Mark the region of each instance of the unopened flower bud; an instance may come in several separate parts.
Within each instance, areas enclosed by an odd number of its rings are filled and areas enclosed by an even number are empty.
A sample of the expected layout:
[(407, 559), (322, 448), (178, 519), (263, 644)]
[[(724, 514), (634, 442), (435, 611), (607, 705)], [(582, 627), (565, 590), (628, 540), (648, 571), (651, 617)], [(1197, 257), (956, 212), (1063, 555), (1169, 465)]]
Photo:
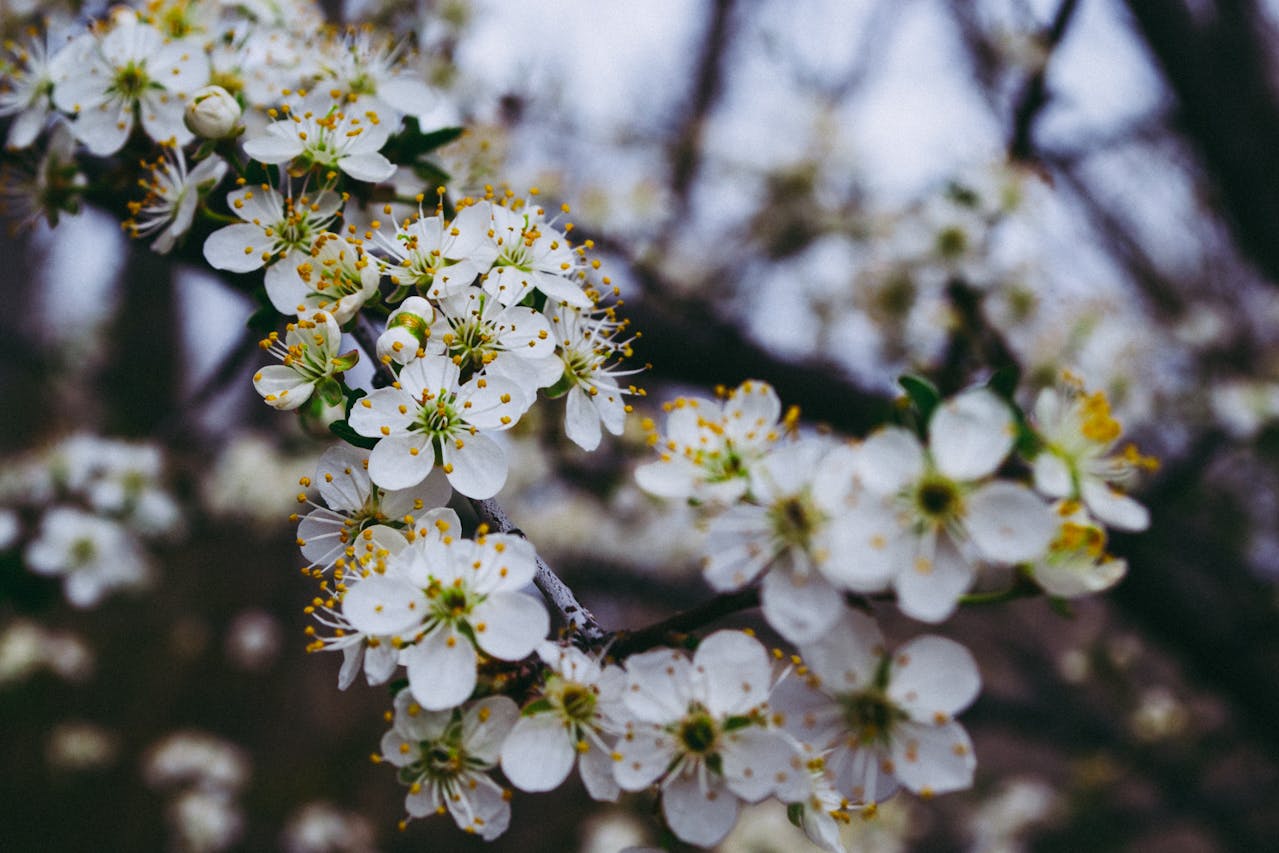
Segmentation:
[(384, 360), (389, 358), (400, 364), (406, 364), (416, 358), (420, 348), (424, 347), (434, 315), (434, 309), (426, 299), (414, 296), (406, 299), (388, 318), (387, 329), (378, 339), (377, 348), (379, 359)]
[(232, 134), (238, 126), (242, 111), (238, 102), (226, 89), (217, 85), (210, 85), (197, 90), (188, 101), (185, 111), (185, 124), (195, 135), (208, 139), (222, 139)]

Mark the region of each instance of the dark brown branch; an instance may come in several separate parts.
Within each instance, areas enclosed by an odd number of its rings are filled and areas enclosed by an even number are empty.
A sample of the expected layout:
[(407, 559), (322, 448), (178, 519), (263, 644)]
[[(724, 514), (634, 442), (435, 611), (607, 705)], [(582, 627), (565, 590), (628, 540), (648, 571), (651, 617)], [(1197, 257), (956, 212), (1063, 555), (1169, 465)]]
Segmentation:
[(661, 645), (677, 645), (689, 632), (703, 627), (726, 616), (759, 606), (759, 591), (754, 586), (736, 592), (720, 595), (688, 610), (683, 611), (647, 627), (633, 631), (617, 631), (617, 638), (608, 650), (610, 656), (620, 660), (632, 654)]
[(1053, 51), (1063, 38), (1078, 5), (1078, 0), (1063, 0), (1049, 26), (1040, 39), (1045, 54), (1044, 61), (1026, 83), (1014, 107), (1012, 126), (1008, 147), (1009, 159), (1016, 161), (1030, 161), (1034, 159), (1033, 129), (1037, 118), (1050, 99), (1046, 84), (1047, 67)]

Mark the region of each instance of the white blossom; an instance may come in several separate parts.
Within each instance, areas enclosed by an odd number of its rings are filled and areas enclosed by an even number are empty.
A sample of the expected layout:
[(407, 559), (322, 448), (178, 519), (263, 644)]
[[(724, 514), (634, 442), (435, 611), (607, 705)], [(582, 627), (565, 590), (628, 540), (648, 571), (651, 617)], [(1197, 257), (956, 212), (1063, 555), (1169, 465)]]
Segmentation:
[(504, 451), (488, 433), (511, 428), (528, 407), (528, 398), (515, 382), (499, 377), (474, 376), (460, 383), (460, 369), (448, 357), (427, 355), (408, 364), (400, 373), (395, 387), (376, 389), (351, 408), (350, 425), (358, 434), (381, 439), (371, 453), (368, 471), (373, 482), (386, 489), (405, 489), (425, 479), (438, 461), (453, 488), (468, 497), (483, 499), (495, 495), (506, 481), (507, 465)]
[(787, 735), (764, 725), (764, 710), (772, 685), (772, 670), (766, 651), (756, 640), (738, 631), (717, 631), (703, 640), (691, 660), (678, 651), (663, 649), (632, 655), (627, 662), (627, 687), (623, 698), (631, 716), (624, 735), (617, 740), (614, 773), (620, 788), (634, 791), (660, 782), (663, 814), (670, 829), (682, 840), (702, 846), (712, 846), (728, 833), (736, 819), (741, 801), (757, 802), (773, 794), (788, 802), (800, 799), (807, 788), (806, 772), (798, 751)]
[(274, 332), (260, 342), (261, 348), (278, 358), (283, 364), (263, 367), (253, 377), (254, 388), (270, 406), (281, 410), (293, 410), (305, 403), (320, 386), (322, 393), (336, 386), (335, 376), (353, 366), (358, 358), (357, 350), (340, 355), (341, 332), (334, 318), (322, 312), (317, 312), (308, 318), (301, 318), (287, 326), (285, 340), (281, 344), (278, 333)]
[(488, 697), (458, 709), (428, 711), (405, 689), (396, 696), (392, 729), (385, 734), (381, 743), (382, 759), (397, 767), (400, 781), (410, 787), (404, 806), (411, 817), (418, 818), (448, 812), (459, 827), (490, 841), (502, 834), (510, 823), (510, 807), (507, 793), (488, 774), (498, 763), (501, 745), (520, 714), (513, 700), (503, 696)]

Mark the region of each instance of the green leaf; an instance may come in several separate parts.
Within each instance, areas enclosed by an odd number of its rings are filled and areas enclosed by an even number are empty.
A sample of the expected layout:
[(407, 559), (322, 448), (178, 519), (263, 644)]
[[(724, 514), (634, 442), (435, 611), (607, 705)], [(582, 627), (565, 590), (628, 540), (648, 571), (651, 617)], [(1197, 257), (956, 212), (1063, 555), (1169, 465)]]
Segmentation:
[(329, 424), (330, 431), (335, 435), (353, 446), (371, 450), (377, 445), (377, 439), (361, 435), (351, 428), (346, 419), (335, 421)]
[(802, 821), (803, 821), (804, 803), (792, 803), (787, 805), (787, 816), (789, 821), (795, 826), (802, 829), (803, 827)]
[(1049, 602), (1050, 606), (1055, 613), (1063, 618), (1070, 619), (1074, 619), (1075, 615), (1073, 607), (1068, 599), (1057, 596), (1049, 596)]
[(941, 393), (934, 384), (925, 378), (911, 374), (904, 374), (898, 378), (899, 385), (903, 388), (911, 402), (919, 413), (919, 421), (921, 425), (927, 425), (932, 413), (941, 401)]
[(1021, 369), (1016, 365), (1005, 365), (994, 372), (987, 383), (987, 387), (1009, 402), (1013, 402), (1016, 389), (1020, 381)]
[(254, 312), (248, 319), (246, 323), (247, 328), (264, 336), (276, 330), (281, 315), (273, 306), (267, 305)]
[(367, 391), (361, 388), (348, 388), (346, 394), (347, 402), (345, 412), (347, 419), (349, 419), (350, 413), (355, 403), (360, 399), (367, 396)]

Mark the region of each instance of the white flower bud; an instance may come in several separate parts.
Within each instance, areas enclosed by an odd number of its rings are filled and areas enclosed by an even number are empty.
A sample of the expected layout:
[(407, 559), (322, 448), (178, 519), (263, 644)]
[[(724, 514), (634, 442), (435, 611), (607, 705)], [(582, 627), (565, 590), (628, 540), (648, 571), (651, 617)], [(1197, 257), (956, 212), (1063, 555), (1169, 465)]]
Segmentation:
[(420, 349), (424, 347), (434, 315), (434, 309), (427, 300), (416, 296), (410, 296), (388, 318), (387, 328), (378, 339), (376, 348), (379, 359), (384, 361), (389, 358), (402, 365), (406, 364), (416, 358)]
[(241, 116), (241, 107), (234, 97), (223, 87), (216, 85), (210, 85), (197, 90), (188, 101), (185, 111), (185, 124), (194, 134), (207, 139), (222, 139), (233, 133), (237, 127)]

